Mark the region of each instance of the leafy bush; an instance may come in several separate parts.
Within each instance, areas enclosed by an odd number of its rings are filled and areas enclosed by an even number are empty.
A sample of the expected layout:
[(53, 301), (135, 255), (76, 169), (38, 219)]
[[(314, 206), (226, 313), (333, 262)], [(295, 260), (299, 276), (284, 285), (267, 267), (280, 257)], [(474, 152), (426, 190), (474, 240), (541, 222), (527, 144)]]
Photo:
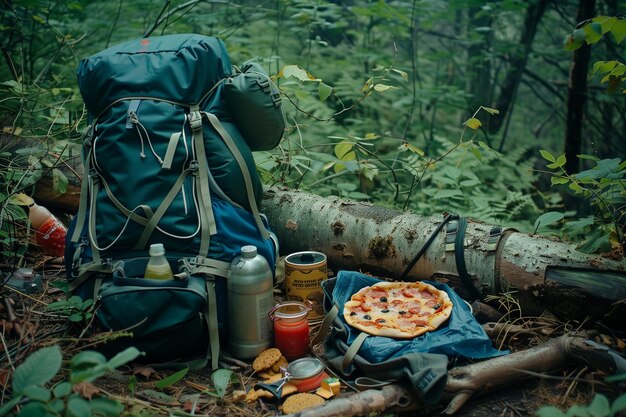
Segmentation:
[(75, 392), (76, 385), (85, 382), (91, 382), (104, 375), (137, 358), (141, 354), (138, 350), (132, 347), (125, 350), (107, 361), (102, 354), (92, 351), (83, 351), (74, 356), (70, 361), (69, 380), (53, 381), (61, 369), (62, 363), (62, 355), (59, 345), (54, 345), (38, 350), (27, 357), (25, 361), (16, 368), (12, 380), (13, 397), (0, 408), (0, 415), (4, 416), (29, 417), (52, 417), (61, 415), (68, 416), (83, 417), (94, 416), (115, 417), (119, 416), (123, 410), (123, 406), (115, 400), (104, 398), (94, 398), (88, 401)]

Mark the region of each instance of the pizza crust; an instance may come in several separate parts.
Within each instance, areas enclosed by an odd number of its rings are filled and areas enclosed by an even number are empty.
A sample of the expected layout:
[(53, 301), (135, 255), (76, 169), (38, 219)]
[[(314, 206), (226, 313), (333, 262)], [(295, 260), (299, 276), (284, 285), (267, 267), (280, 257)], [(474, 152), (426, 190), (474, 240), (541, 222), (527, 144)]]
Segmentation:
[(350, 326), (372, 335), (403, 339), (409, 339), (437, 329), (449, 319), (453, 306), (448, 294), (427, 283), (419, 282), (391, 282), (383, 281), (368, 287), (364, 287), (352, 295), (351, 299), (344, 304), (343, 317)]

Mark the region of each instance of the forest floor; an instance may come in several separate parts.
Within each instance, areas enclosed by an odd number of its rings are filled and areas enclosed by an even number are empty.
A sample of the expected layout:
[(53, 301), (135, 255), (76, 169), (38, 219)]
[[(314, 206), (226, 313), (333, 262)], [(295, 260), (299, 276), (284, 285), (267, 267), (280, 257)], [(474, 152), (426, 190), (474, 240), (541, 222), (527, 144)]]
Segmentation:
[[(246, 402), (241, 392), (251, 389), (259, 380), (248, 363), (232, 359), (223, 361), (219, 366), (231, 369), (236, 376), (229, 385), (223, 398), (218, 397), (208, 369), (191, 371), (167, 388), (158, 388), (158, 383), (176, 371), (157, 369), (141, 364), (125, 365), (95, 381), (74, 386), (74, 391), (88, 399), (100, 396), (117, 399), (125, 406), (126, 415), (143, 417), (176, 415), (257, 417), (281, 414), (280, 402), (264, 398)], [(37, 349), (56, 344), (60, 345), (64, 358), (62, 370), (52, 382), (56, 383), (68, 378), (68, 361), (80, 351), (97, 348), (97, 338), (79, 337), (81, 328), (71, 325), (67, 317), (57, 312), (50, 312), (46, 306), (65, 299), (65, 293), (54, 283), (66, 280), (62, 260), (38, 255), (30, 258), (26, 265), (34, 268), (44, 278), (41, 291), (30, 294), (24, 294), (7, 285), (0, 288), (0, 335), (3, 343), (0, 352), (0, 405), (12, 399), (11, 379), (15, 368)], [(535, 416), (540, 406), (551, 405), (564, 410), (574, 404), (589, 404), (597, 392), (604, 392), (610, 398), (619, 396), (619, 388), (605, 383), (603, 374), (572, 362), (571, 366), (547, 375), (534, 375), (512, 386), (502, 387), (490, 387), (491, 393), (472, 397), (455, 415), (463, 417), (497, 417)], [(505, 338), (493, 339), (494, 346), (514, 352), (524, 350), (579, 327), (578, 323), (563, 323), (550, 316), (530, 318), (518, 318), (515, 323), (534, 330), (519, 334), (507, 334)], [(623, 353), (626, 345), (621, 335), (606, 328), (599, 328), (595, 339)], [(441, 407), (420, 411), (419, 416), (434, 416), (441, 413), (446, 404)], [(390, 410), (370, 416), (419, 415)], [(341, 396), (352, 392), (343, 383)], [(323, 352), (315, 351), (323, 360)]]

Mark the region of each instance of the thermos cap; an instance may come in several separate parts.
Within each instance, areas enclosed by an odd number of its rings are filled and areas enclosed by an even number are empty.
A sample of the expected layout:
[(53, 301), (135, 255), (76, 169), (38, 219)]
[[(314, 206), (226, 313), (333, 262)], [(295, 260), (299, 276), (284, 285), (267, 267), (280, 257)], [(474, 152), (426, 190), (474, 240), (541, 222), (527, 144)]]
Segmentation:
[(244, 258), (254, 258), (257, 254), (257, 250), (256, 246), (252, 245), (246, 245), (241, 248), (241, 256)]

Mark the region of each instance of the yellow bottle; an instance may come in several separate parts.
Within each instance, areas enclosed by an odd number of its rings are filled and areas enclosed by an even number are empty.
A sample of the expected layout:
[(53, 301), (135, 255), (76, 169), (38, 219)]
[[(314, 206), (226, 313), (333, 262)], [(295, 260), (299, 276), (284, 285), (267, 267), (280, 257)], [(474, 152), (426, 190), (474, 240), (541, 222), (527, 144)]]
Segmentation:
[(157, 243), (159, 244), (152, 244), (149, 250), (150, 258), (148, 262), (144, 276), (145, 278), (162, 280), (173, 279), (173, 274), (170, 265), (165, 256), (165, 251), (163, 244)]

